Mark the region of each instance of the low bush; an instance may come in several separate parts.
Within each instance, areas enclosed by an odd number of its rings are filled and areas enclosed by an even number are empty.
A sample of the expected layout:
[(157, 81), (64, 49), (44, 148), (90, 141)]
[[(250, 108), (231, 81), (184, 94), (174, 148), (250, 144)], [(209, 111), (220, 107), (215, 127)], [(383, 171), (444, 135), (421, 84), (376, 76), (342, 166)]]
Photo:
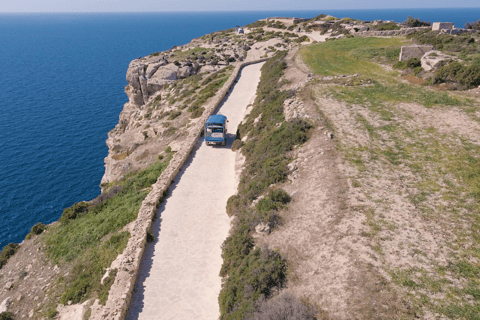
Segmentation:
[(370, 27), (370, 29), (381, 31), (388, 30), (399, 30), (402, 28), (397, 23), (393, 22), (386, 22), (384, 23), (380, 23), (376, 25), (371, 24), (369, 27)]
[(260, 200), (256, 205), (256, 209), (261, 212), (264, 212), (273, 210), (277, 211), (283, 208), (287, 204), (291, 201), (291, 197), (282, 189), (274, 189), (269, 192), (268, 196)]
[(438, 69), (433, 78), (433, 82), (436, 84), (443, 83), (457, 83), (466, 88), (472, 88), (480, 86), (480, 65), (465, 66), (456, 61), (452, 61), (452, 62)]
[(302, 303), (290, 293), (284, 293), (267, 301), (262, 295), (257, 302), (257, 310), (250, 320), (289, 320), (293, 319), (298, 320), (312, 320), (316, 319), (315, 314), (315, 309)]
[(154, 235), (151, 231), (147, 231), (147, 235), (146, 239), (148, 243), (150, 243), (154, 241), (155, 240), (155, 236)]
[(408, 16), (407, 20), (405, 20), (402, 24), (406, 26), (407, 27), (416, 27), (431, 26), (431, 23), (426, 21), (420, 21), (419, 18), (413, 18), (410, 16)]
[(286, 261), (281, 257), (279, 253), (264, 247), (263, 249), (258, 248), (249, 252), (242, 261), (240, 265), (232, 270), (222, 284), (222, 290), (219, 297), (220, 310), (222, 315), (221, 319), (243, 319), (254, 312), (256, 307), (255, 302), (262, 296), (266, 298), (270, 297), (272, 293), (284, 287), (286, 279)]
[(307, 36), (305, 35), (300, 37), (299, 36), (296, 40), (295, 38), (295, 42), (300, 43), (305, 42), (309, 42), (310, 40), (311, 39)]
[(235, 151), (239, 149), (243, 146), (243, 142), (240, 140), (235, 140), (232, 145), (232, 151)]
[(468, 34), (455, 35), (443, 34), (439, 34), (435, 32), (431, 31), (421, 31), (410, 34), (406, 37), (412, 39), (418, 44), (429, 44), (433, 45), (436, 50), (455, 52), (467, 54), (479, 53), (479, 49), (473, 38)]
[(0, 313), (0, 320), (14, 320), (14, 314), (10, 312), (4, 312)]
[(480, 30), (480, 19), (478, 20), (477, 20), (473, 22), (467, 22), (464, 27), (466, 28), (464, 29), (469, 29)]
[(37, 224), (32, 227), (30, 233), (26, 235), (25, 239), (29, 239), (35, 235), (39, 235), (40, 234), (45, 230), (46, 230), (47, 226), (39, 222)]
[(267, 22), (264, 20), (259, 20), (245, 26), (245, 27), (252, 28), (258, 28), (266, 26)]
[(407, 68), (413, 69), (419, 67), (421, 67), (421, 62), (419, 58), (410, 58), (408, 59), (403, 61), (399, 61), (393, 65), (394, 68), (399, 69), (409, 69)]
[(19, 245), (19, 244), (10, 243), (4, 247), (0, 254), (0, 269), (8, 262), (9, 258), (15, 254), (18, 250), (20, 246)]
[(188, 112), (191, 112), (190, 118), (194, 119), (195, 118), (199, 118), (203, 113), (205, 109), (204, 107), (194, 106), (191, 107), (187, 109)]
[(169, 115), (168, 120), (172, 120), (180, 116), (183, 113), (180, 111), (174, 111)]
[(60, 222), (65, 223), (70, 222), (68, 221), (73, 220), (80, 216), (84, 213), (88, 211), (88, 206), (89, 206), (87, 202), (78, 202), (80, 203), (76, 203), (71, 207), (64, 209), (63, 213), (59, 220)]
[[(222, 319), (244, 319), (253, 315), (257, 301), (261, 296), (267, 299), (285, 285), (286, 277), (286, 261), (280, 254), (265, 247), (255, 249), (252, 234), (260, 222), (266, 223), (273, 228), (282, 222), (278, 212), (288, 204), (290, 198), (286, 192), (280, 189), (269, 190), (269, 185), (285, 181), (287, 173), (286, 164), (290, 161), (284, 154), (306, 140), (309, 124), (302, 121), (293, 121), (285, 122), (283, 111), (284, 100), (289, 96), (287, 92), (281, 91), (279, 81), (286, 66), (284, 59), (287, 52), (279, 51), (263, 65), (261, 80), (257, 89), (257, 96), (252, 110), (246, 122), (239, 127), (237, 137), (248, 135), (248, 139), (242, 149), (245, 158), (246, 169), (242, 173), (237, 194), (229, 198), (227, 204), (228, 215), (235, 215), (231, 234), (222, 245), (222, 257), (224, 261), (220, 274), (223, 278), (222, 288), (219, 298)], [(253, 207), (252, 202), (262, 194), (266, 195)], [(262, 113), (261, 120), (254, 125), (252, 121)], [(280, 127), (275, 124), (282, 123)]]

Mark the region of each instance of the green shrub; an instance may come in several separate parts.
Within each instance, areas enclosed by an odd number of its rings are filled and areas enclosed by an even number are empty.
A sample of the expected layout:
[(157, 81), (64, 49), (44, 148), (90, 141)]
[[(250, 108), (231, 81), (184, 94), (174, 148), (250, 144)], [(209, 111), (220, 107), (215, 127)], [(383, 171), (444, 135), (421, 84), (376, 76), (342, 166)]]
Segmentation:
[(259, 21), (261, 20), (257, 21), (253, 23), (247, 25), (244, 27), (252, 28), (256, 28), (263, 27), (268, 23), (264, 20)]
[(421, 67), (421, 62), (419, 58), (409, 58), (409, 59), (405, 61), (405, 63), (406, 67), (411, 68)]
[(417, 27), (430, 26), (431, 24), (430, 22), (422, 21), (419, 20), (419, 18), (413, 18), (410, 16), (408, 16), (407, 20), (402, 23), (404, 25), (408, 27)]
[(408, 59), (403, 61), (399, 61), (393, 65), (394, 68), (399, 69), (406, 69), (410, 68), (412, 69), (417, 67), (421, 67), (421, 63), (420, 59), (416, 58), (410, 58)]
[(155, 240), (155, 236), (154, 235), (151, 231), (147, 231), (147, 238), (146, 238), (148, 243), (150, 243), (154, 241)]
[(19, 244), (10, 243), (4, 247), (0, 254), (0, 269), (7, 263), (9, 258), (15, 254), (18, 250), (20, 246)]
[(166, 147), (164, 151), (167, 153), (171, 153), (172, 151), (171, 147), (169, 146), (167, 147)]
[(4, 312), (0, 313), (0, 320), (14, 320), (14, 314), (10, 312)]
[(243, 142), (240, 140), (235, 140), (232, 145), (232, 151), (235, 151), (239, 149), (243, 146)]
[(310, 40), (311, 39), (307, 36), (305, 35), (300, 37), (299, 36), (296, 40), (295, 38), (295, 42), (299, 43), (304, 42), (309, 42)]
[(65, 223), (69, 222), (70, 220), (74, 220), (81, 215), (86, 213), (87, 211), (88, 213), (88, 206), (89, 206), (87, 202), (78, 202), (80, 203), (76, 203), (71, 207), (64, 209), (63, 213), (59, 220), (60, 222)]
[(478, 20), (477, 20), (473, 22), (467, 22), (464, 27), (466, 28), (464, 29), (469, 29), (480, 30), (480, 19)]
[(282, 258), (278, 252), (265, 248), (258, 248), (249, 252), (237, 267), (233, 268), (222, 285), (222, 290), (219, 297), (220, 310), (222, 315), (220, 319), (244, 319), (253, 314), (255, 310), (255, 303), (261, 296), (269, 298), (274, 290), (284, 287), (286, 279), (286, 261)]
[(259, 201), (256, 206), (256, 209), (260, 211), (265, 211), (278, 210), (282, 208), (291, 201), (291, 197), (282, 189), (275, 189), (271, 190), (267, 196)]
[(168, 118), (168, 120), (172, 120), (180, 116), (183, 113), (180, 111), (174, 111), (171, 113), (170, 114)]
[(51, 307), (47, 309), (45, 314), (47, 317), (48, 318), (55, 318), (55, 317), (58, 313), (55, 307)]
[(39, 235), (40, 234), (45, 230), (47, 226), (39, 222), (37, 224), (32, 227), (30, 233), (26, 235), (25, 239), (29, 239), (35, 235)]
[(415, 43), (420, 44), (429, 44), (433, 45), (436, 50), (440, 50), (453, 52), (457, 52), (466, 54), (479, 53), (478, 45), (475, 42), (471, 35), (467, 34), (455, 35), (443, 34), (439, 34), (435, 32), (431, 31), (420, 31), (411, 34), (406, 37), (409, 38), (414, 39)]
[(369, 27), (370, 27), (370, 29), (381, 31), (388, 30), (399, 30), (402, 28), (394, 22), (386, 22), (384, 23), (380, 23), (376, 25), (371, 24)]
[[(256, 306), (256, 302), (261, 296), (269, 298), (274, 290), (284, 287), (286, 276), (286, 262), (279, 253), (266, 248), (254, 249), (254, 241), (251, 235), (258, 223), (263, 222), (272, 227), (279, 225), (281, 221), (278, 211), (286, 206), (290, 199), (287, 193), (281, 189), (267, 190), (271, 184), (285, 181), (287, 172), (286, 164), (290, 161), (286, 156), (286, 152), (292, 150), (294, 146), (306, 141), (309, 124), (303, 121), (292, 121), (286, 122), (283, 113), (283, 102), (290, 94), (279, 90), (279, 81), (286, 66), (285, 60), (286, 52), (279, 51), (262, 66), (262, 74), (253, 108), (246, 122), (241, 125), (237, 137), (248, 135), (249, 138), (241, 149), (245, 157), (246, 168), (242, 173), (237, 194), (227, 200), (227, 214), (236, 216), (232, 226), (232, 232), (222, 245), (222, 257), (224, 261), (220, 274), (224, 278), (219, 299), (222, 319), (244, 319), (252, 316)], [(265, 198), (259, 201), (256, 206), (252, 208), (252, 201), (266, 192)], [(262, 113), (261, 121), (254, 125), (252, 121)], [(234, 142), (240, 144), (241, 140), (238, 139)], [(280, 122), (281, 126), (276, 125)]]
[(205, 109), (206, 108), (202, 107), (194, 106), (196, 107), (191, 107), (187, 110), (190, 112), (191, 112), (190, 118), (194, 119), (195, 118), (199, 118), (203, 113)]
[(457, 83), (467, 88), (472, 88), (476, 87), (480, 85), (480, 66), (478, 65), (464, 66), (456, 61), (454, 61), (438, 69), (433, 78), (433, 82), (436, 84), (441, 83)]
[(328, 16), (325, 14), (321, 14), (319, 15), (318, 15), (312, 19), (312, 21), (316, 21), (324, 19), (324, 18)]

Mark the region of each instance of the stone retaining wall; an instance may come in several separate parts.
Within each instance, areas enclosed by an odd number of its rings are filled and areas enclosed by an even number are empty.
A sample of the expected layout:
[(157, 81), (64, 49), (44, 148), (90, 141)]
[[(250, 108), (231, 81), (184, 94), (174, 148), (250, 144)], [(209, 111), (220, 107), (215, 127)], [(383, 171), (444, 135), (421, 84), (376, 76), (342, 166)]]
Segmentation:
[(426, 30), (431, 30), (431, 27), (418, 27), (416, 28), (403, 28), (399, 30), (395, 30), (373, 31), (369, 31), (357, 32), (353, 35), (356, 36), (363, 37), (382, 36), (390, 36), (403, 35), (407, 35), (413, 33), (417, 31)]
[(194, 147), (203, 129), (203, 126), (208, 117), (214, 113), (233, 85), (243, 67), (268, 60), (270, 58), (263, 58), (257, 60), (245, 62), (237, 65), (230, 77), (219, 92), (215, 96), (205, 107), (206, 111), (197, 123), (183, 144), (179, 151), (174, 154), (168, 166), (153, 185), (151, 190), (142, 203), (138, 213), (138, 216), (130, 230), (131, 235), (126, 247), (123, 252), (111, 265), (111, 269), (118, 269), (115, 280), (109, 292), (109, 296), (105, 306), (99, 305), (96, 301), (91, 307), (92, 312), (90, 318), (94, 320), (102, 319), (115, 320), (123, 320), (128, 309), (140, 265), (146, 242), (147, 231), (151, 228), (152, 219), (160, 203), (162, 196), (167, 190), (173, 180), (187, 159)]

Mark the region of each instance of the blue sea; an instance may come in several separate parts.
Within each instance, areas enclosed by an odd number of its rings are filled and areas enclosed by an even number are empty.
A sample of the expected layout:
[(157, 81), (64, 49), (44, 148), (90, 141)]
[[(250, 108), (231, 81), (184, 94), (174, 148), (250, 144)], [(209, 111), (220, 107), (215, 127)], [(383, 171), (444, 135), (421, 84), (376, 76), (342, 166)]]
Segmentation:
[(285, 16), (310, 18), (322, 13), (365, 20), (377, 19), (403, 21), (410, 15), (426, 21), (449, 21), (461, 28), (467, 22), (480, 19), (480, 8), (468, 9), (401, 9), (301, 11), (144, 13), (54, 14), (0, 14), (0, 249), (9, 242), (21, 242), (34, 224), (40, 222), (47, 224), (57, 220), (64, 209), (76, 202), (95, 198), (100, 192), (99, 184), (104, 171), (103, 160), (108, 151), (105, 142), (108, 133), (118, 122), (118, 116), (127, 98), (122, 89), (126, 86), (125, 74), (129, 63), (132, 59), (189, 42), (192, 38), (216, 31), (250, 23), (269, 16)]

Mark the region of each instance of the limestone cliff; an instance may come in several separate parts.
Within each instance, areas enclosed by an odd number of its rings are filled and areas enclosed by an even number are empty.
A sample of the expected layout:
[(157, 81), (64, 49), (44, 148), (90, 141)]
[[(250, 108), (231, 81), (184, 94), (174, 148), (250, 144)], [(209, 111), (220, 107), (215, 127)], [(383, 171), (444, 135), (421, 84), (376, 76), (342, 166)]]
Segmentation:
[(234, 29), (207, 35), (193, 40), (190, 43), (133, 60), (129, 65), (126, 76), (128, 83), (124, 90), (130, 100), (125, 105), (119, 117), (119, 123), (109, 133), (106, 143), (109, 149), (108, 155), (105, 159), (105, 173), (100, 184), (104, 186), (120, 178), (128, 172), (144, 168), (160, 156), (167, 146), (171, 147), (174, 151), (193, 125), (201, 115), (203, 105), (214, 93), (238, 63), (272, 55), (278, 49), (287, 49), (293, 45), (281, 37), (265, 37), (263, 33), (257, 32), (255, 39), (248, 28), (244, 34), (237, 34)]

